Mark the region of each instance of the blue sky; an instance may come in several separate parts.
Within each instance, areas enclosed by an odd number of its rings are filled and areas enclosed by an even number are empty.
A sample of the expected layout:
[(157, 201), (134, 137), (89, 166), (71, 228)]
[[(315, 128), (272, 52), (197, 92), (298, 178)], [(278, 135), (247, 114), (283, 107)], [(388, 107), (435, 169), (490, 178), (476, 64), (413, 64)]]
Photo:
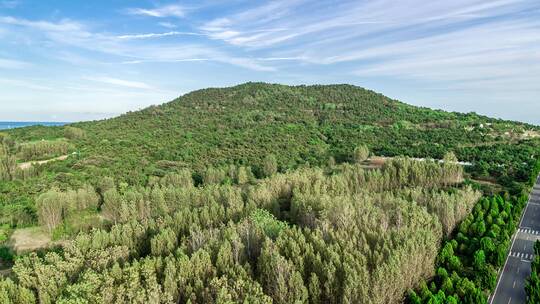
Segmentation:
[(0, 120), (34, 121), (69, 121), (98, 119), (165, 102), (190, 91), (206, 87), (227, 86), (249, 81), (260, 81), (289, 84), (349, 83), (365, 87), (411, 104), (464, 112), (475, 111), (479, 113), (540, 124), (540, 0), (433, 0), (309, 1), (296, 0), (276, 1), (58, 1), (0, 0)]

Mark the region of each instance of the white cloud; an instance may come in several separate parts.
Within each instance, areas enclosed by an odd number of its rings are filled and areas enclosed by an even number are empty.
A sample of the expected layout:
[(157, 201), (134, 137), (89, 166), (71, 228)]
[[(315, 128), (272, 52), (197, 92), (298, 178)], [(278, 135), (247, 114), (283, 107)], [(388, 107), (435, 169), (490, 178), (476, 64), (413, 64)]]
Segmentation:
[(178, 5), (170, 4), (172, 5), (167, 5), (152, 9), (135, 8), (131, 8), (127, 10), (128, 14), (136, 15), (140, 15), (160, 18), (167, 17), (176, 17), (180, 18), (185, 16), (185, 10), (182, 6)]
[(538, 2), (527, 0), (499, 0), (486, 2), (478, 0), (433, 1), (428, 4), (420, 0), (393, 1), (387, 0), (367, 1), (341, 1), (330, 6), (324, 2), (278, 1), (260, 5), (235, 14), (221, 16), (204, 24), (200, 29), (212, 38), (240, 48), (245, 51), (266, 54), (270, 58), (291, 58), (312, 65), (335, 65), (348, 62), (349, 69), (362, 78), (377, 77), (391, 77), (432, 82), (450, 82), (475, 81), (477, 86), (485, 85), (491, 89), (503, 79), (509, 82), (518, 79), (529, 85), (540, 80), (540, 22), (532, 16), (522, 13), (539, 7)]
[(56, 49), (63, 46), (74, 47), (99, 52), (124, 58), (123, 62), (137, 63), (146, 62), (214, 61), (238, 66), (257, 71), (272, 71), (276, 68), (258, 62), (258, 60), (234, 55), (207, 45), (200, 45), (183, 42), (178, 42), (163, 44), (145, 43), (149, 38), (153, 38), (180, 35), (205, 35), (196, 33), (184, 32), (151, 33), (115, 36), (108, 34), (94, 33), (81, 23), (69, 20), (63, 20), (57, 23), (45, 21), (33, 21), (10, 17), (0, 17), (0, 22), (23, 27), (33, 30), (32, 35), (42, 35), (54, 42)]
[(522, 82), (524, 78), (530, 79), (522, 83), (530, 84), (536, 81), (540, 82), (540, 26), (540, 22), (520, 21), (508, 21), (495, 24), (487, 23), (451, 32), (413, 40), (387, 44), (371, 48), (369, 47), (355, 52), (347, 53), (331, 58), (327, 63), (341, 62), (358, 60), (369, 62), (364, 63), (362, 68), (356, 70), (356, 74), (363, 76), (382, 76), (448, 82), (476, 82), (480, 84), (485, 84), (498, 82), (503, 79), (510, 83), (517, 79)]
[(51, 91), (54, 89), (51, 87), (47, 86), (37, 83), (43, 83), (43, 81), (33, 81), (17, 79), (10, 79), (0, 78), (0, 87), (4, 87), (3, 90), (5, 93), (6, 88), (15, 86), (16, 87), (20, 87), (24, 89), (36, 90), (45, 91)]
[[(179, 82), (174, 76), (192, 69), (194, 64), (181, 63), (199, 63), (200, 69), (192, 74), (203, 73), (230, 74), (222, 81), (255, 79), (290, 82), (349, 82), (370, 85), (381, 83), (381, 91), (392, 85), (412, 84), (415, 89), (446, 88), (447, 92), (433, 98), (451, 100), (448, 90), (473, 91), (508, 97), (506, 86), (524, 92), (538, 91), (540, 80), (540, 4), (534, 0), (437, 0), (427, 3), (421, 0), (318, 1), (296, 0), (276, 0), (227, 6), (223, 11), (212, 7), (212, 14), (197, 14), (185, 19), (172, 19), (186, 16), (186, 7), (177, 4), (133, 9), (120, 12), (155, 18), (145, 32), (136, 30), (140, 26), (103, 29), (107, 22), (88, 23), (70, 19), (37, 20), (0, 16), (1, 45), (0, 68), (24, 68), (26, 63), (7, 58), (28, 59), (7, 53), (22, 44), (41, 58), (62, 59), (84, 70), (79, 75), (127, 75), (126, 79), (141, 79), (142, 72), (154, 71), (152, 83), (158, 83), (159, 74), (165, 75), (160, 80), (174, 88)], [(158, 95), (159, 91), (145, 83), (106, 77), (91, 77), (92, 86), (133, 93)], [(202, 87), (219, 81), (188, 79), (191, 87)], [(235, 73), (231, 66), (239, 67), (258, 72), (280, 71), (280, 73)], [(536, 100), (532, 93), (521, 93), (530, 100)], [(208, 15), (217, 17), (211, 20), (201, 19)], [(33, 64), (31, 68), (39, 69), (41, 64)], [(409, 88), (399, 88), (395, 91), (404, 91)]]
[(34, 21), (29, 20), (20, 18), (16, 18), (9, 16), (0, 17), (0, 23), (12, 25), (23, 26), (40, 30), (45, 31), (51, 31), (55, 32), (82, 31), (82, 25), (76, 22), (74, 22), (68, 19), (61, 20), (60, 22)]
[(31, 64), (26, 62), (15, 60), (10, 59), (6, 59), (0, 58), (0, 69), (20, 69), (25, 68), (31, 66)]
[(163, 27), (171, 29), (177, 28), (178, 26), (170, 22), (159, 22), (158, 24)]
[(256, 59), (256, 60), (261, 61), (301, 61), (307, 59), (304, 57), (261, 57)]
[(154, 89), (153, 87), (147, 84), (142, 82), (125, 80), (116, 78), (108, 77), (82, 77), (85, 79), (91, 81), (98, 82), (111, 85), (137, 89), (143, 89), (147, 90)]
[(190, 32), (186, 32), (170, 31), (171, 32), (159, 33), (155, 33), (135, 34), (123, 35), (117, 36), (117, 38), (122, 39), (139, 39), (156, 38), (172, 36), (187, 35), (198, 36), (202, 35), (202, 34)]
[(207, 61), (211, 61), (211, 59), (207, 58), (185, 58), (183, 59), (175, 59), (155, 60), (132, 60), (121, 62), (121, 64), (132, 64), (151, 63), (164, 63), (185, 62), (194, 62)]
[(276, 71), (276, 68), (258, 63), (257, 60), (254, 60), (250, 58), (234, 57), (224, 57), (220, 58), (217, 58), (216, 61), (220, 61), (221, 62), (239, 66), (253, 70), (258, 71), (266, 71), (270, 72), (272, 71)]
[(487, 2), (480, 0), (434, 1), (426, 5), (424, 1), (416, 0), (398, 1), (383, 0), (365, 1), (342, 1), (331, 4), (325, 2), (285, 1), (270, 2), (230, 16), (221, 16), (204, 24), (201, 29), (209, 34), (212, 38), (222, 40), (233, 45), (254, 48), (274, 47), (284, 43), (290, 43), (306, 48), (302, 43), (309, 43), (322, 40), (341, 41), (351, 46), (355, 45), (362, 36), (378, 34), (383, 35), (392, 30), (402, 30), (408, 27), (414, 27), (427, 29), (450, 25), (455, 25), (472, 20), (497, 16), (504, 13), (524, 11), (534, 5), (534, 1), (512, 0), (499, 0)]

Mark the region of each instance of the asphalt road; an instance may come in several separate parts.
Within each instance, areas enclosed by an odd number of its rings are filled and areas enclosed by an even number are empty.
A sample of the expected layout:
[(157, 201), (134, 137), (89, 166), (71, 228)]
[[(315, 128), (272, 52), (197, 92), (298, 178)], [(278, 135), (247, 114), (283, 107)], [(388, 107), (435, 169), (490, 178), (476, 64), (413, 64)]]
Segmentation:
[(536, 185), (534, 186), (529, 198), (529, 201), (522, 216), (518, 230), (513, 237), (513, 242), (502, 273), (500, 277), (494, 294), (490, 302), (492, 304), (518, 304), (526, 302), (526, 295), (524, 287), (526, 279), (530, 274), (530, 267), (534, 252), (533, 248), (535, 240), (540, 239), (540, 179), (537, 179)]

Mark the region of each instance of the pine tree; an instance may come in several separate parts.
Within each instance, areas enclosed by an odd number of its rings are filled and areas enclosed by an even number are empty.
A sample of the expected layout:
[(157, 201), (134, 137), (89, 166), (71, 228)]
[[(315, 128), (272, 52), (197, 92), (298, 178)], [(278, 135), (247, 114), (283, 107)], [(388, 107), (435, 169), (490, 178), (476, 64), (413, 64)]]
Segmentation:
[(65, 204), (61, 191), (54, 189), (42, 194), (38, 197), (36, 201), (36, 206), (38, 215), (39, 223), (44, 226), (50, 234), (62, 221)]
[(277, 159), (276, 159), (275, 155), (271, 154), (269, 154), (264, 158), (262, 166), (262, 172), (264, 177), (269, 177), (277, 173), (278, 169)]
[(358, 146), (354, 149), (353, 158), (356, 163), (361, 163), (366, 160), (369, 156), (369, 149), (368, 147), (364, 145), (359, 145), (361, 146)]

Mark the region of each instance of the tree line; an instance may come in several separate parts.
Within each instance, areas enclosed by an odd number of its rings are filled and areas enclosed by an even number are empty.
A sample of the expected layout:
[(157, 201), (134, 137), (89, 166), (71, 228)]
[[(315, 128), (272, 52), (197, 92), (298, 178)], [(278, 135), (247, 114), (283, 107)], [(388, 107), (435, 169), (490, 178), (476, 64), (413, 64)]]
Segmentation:
[(525, 288), (527, 295), (527, 304), (540, 303), (540, 241), (536, 240), (534, 246), (534, 258), (531, 264), (531, 273), (529, 277), (526, 282)]
[[(494, 291), (497, 280), (497, 272), (503, 265), (509, 250), (511, 238), (518, 226), (523, 209), (528, 201), (528, 192), (535, 183), (540, 170), (540, 160), (536, 160), (532, 170), (527, 178), (528, 182), (520, 195), (511, 196), (507, 193), (503, 196), (483, 197), (474, 207), (473, 211), (465, 217), (454, 232), (443, 244), (437, 258), (437, 269), (435, 277), (429, 282), (422, 282), (417, 290), (410, 290), (407, 303), (486, 303), (488, 294)], [(532, 275), (526, 289), (532, 298), (537, 291), (534, 279)], [(533, 299), (531, 303), (537, 302)]]

